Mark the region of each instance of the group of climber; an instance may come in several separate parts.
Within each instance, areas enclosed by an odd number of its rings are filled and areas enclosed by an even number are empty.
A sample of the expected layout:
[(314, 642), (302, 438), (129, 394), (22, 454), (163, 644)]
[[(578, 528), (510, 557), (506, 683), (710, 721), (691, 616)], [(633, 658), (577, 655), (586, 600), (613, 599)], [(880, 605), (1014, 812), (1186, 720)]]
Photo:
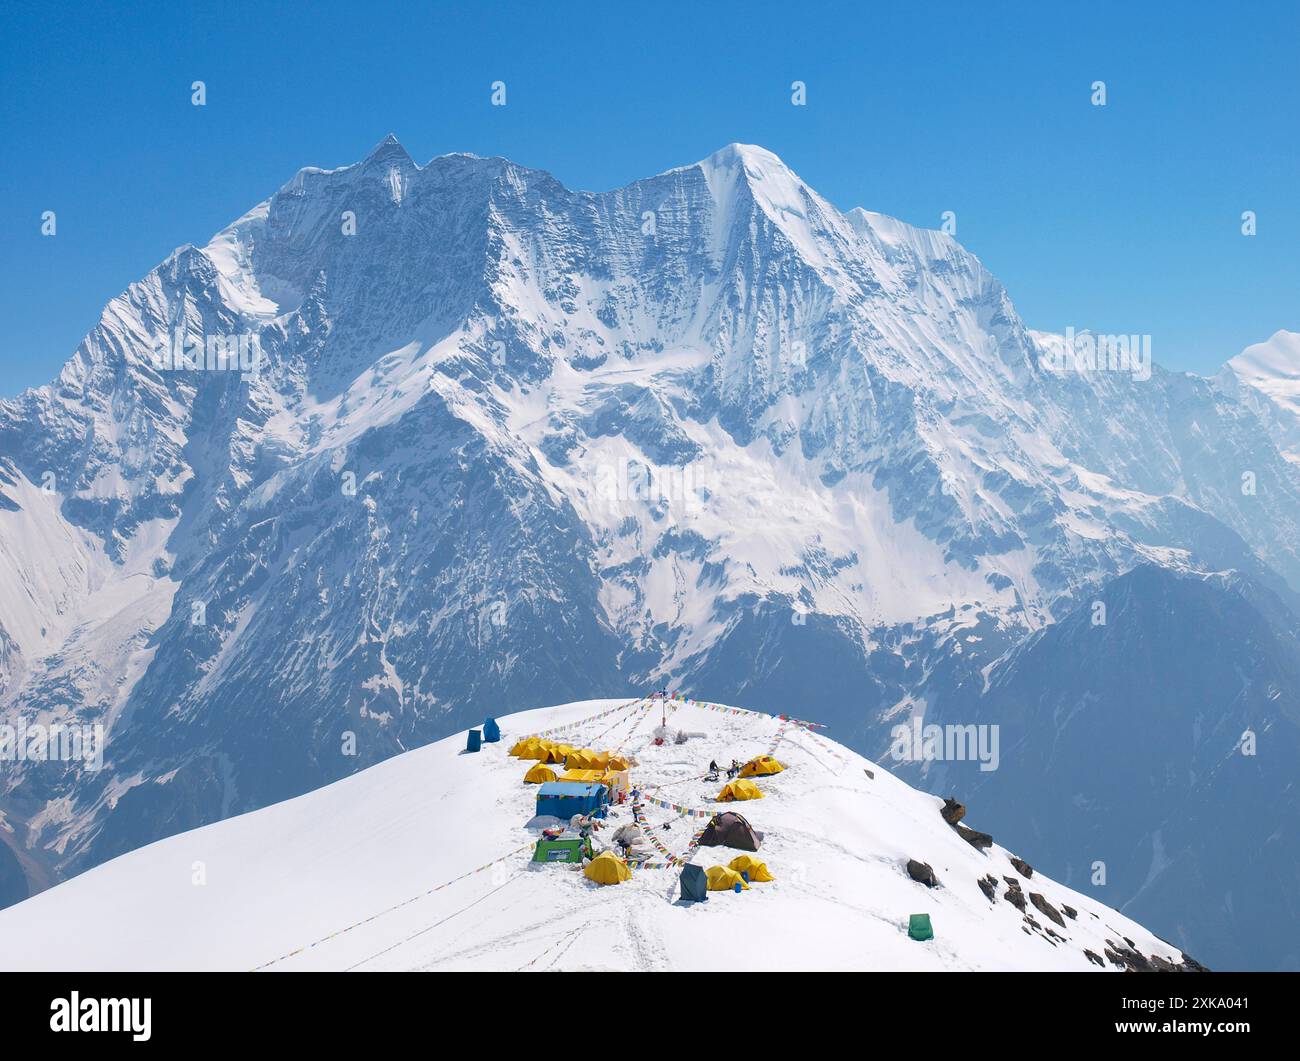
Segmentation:
[[(721, 771), (716, 760), (711, 760), (709, 764), (705, 780), (711, 782), (715, 782), (719, 780)], [(730, 765), (726, 770), (726, 775), (728, 780), (734, 779), (740, 772), (743, 768), (742, 764), (737, 760), (733, 758)]]

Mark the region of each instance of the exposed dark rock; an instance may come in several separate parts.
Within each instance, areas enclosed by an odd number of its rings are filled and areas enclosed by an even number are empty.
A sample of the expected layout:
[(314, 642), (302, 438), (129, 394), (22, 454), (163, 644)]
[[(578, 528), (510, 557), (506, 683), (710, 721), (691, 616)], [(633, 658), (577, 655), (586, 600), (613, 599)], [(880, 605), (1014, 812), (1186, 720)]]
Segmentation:
[(977, 849), (985, 850), (992, 846), (993, 838), (990, 834), (971, 829), (958, 823), (954, 828), (963, 839)]
[(1040, 893), (1030, 893), (1029, 898), (1033, 905), (1054, 922), (1061, 927), (1065, 927), (1065, 922), (1060, 912)]
[(944, 804), (940, 812), (945, 821), (950, 825), (956, 825), (964, 816), (966, 812), (966, 807), (956, 801), (951, 797), (944, 799)]
[(864, 768), (864, 772), (868, 778), (874, 780), (874, 772), (868, 768)]
[(1069, 905), (1063, 904), (1061, 908), (1065, 915), (1071, 919), (1077, 919), (1077, 910)]
[(1007, 889), (1003, 896), (1004, 900), (1008, 901), (1019, 910), (1023, 912), (1026, 907), (1026, 902), (1024, 894), (1021, 890), (1019, 884), (1014, 878), (1003, 877), (1007, 885)]
[(1143, 955), (1133, 947), (1124, 946), (1108, 940), (1109, 945), (1105, 950), (1106, 957), (1117, 966), (1133, 972), (1210, 972), (1207, 968), (1190, 956), (1184, 955), (1181, 962), (1176, 963), (1156, 955), (1148, 957)]
[(906, 868), (909, 875), (913, 880), (923, 884), (930, 889), (938, 886), (938, 881), (931, 866), (913, 859), (909, 859)]
[(1023, 876), (1027, 879), (1032, 878), (1033, 874), (1033, 870), (1031, 866), (1023, 860), (1015, 856), (1010, 856), (1010, 861), (1014, 868)]
[(1132, 946), (1123, 946), (1108, 940), (1109, 945), (1105, 950), (1106, 957), (1114, 964), (1134, 972), (1146, 972), (1155, 971), (1155, 968), (1149, 960)]
[(1105, 968), (1105, 961), (1098, 955), (1089, 949), (1085, 949), (1084, 953), (1088, 960), (1100, 967)]
[(995, 901), (997, 881), (991, 874), (987, 876), (979, 879), (977, 882), (981, 890), (990, 901)]

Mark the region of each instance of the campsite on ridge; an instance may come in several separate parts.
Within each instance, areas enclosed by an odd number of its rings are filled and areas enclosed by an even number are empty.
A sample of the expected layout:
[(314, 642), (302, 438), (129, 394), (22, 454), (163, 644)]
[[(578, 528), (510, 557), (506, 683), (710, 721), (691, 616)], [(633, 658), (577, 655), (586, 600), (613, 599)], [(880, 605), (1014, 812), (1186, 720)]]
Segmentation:
[[(1060, 886), (999, 846), (969, 843), (942, 800), (919, 792), (799, 720), (677, 696), (586, 701), (503, 716), (477, 727), (478, 745), (463, 733), (411, 751), (307, 795), (153, 843), (0, 913), (9, 962), (15, 969), (106, 968), (183, 968), (291, 970), (1026, 969), (1198, 968), (1193, 960), (1094, 898)], [(717, 801), (728, 768), (761, 789), (762, 799), (737, 804)], [(186, 868), (201, 858), (209, 868), (206, 887), (194, 888)], [(561, 781), (569, 765), (597, 780)], [(930, 869), (930, 882), (916, 880), (913, 863)], [(799, 926), (797, 933), (769, 931), (779, 923)], [(715, 760), (724, 777), (707, 781)], [(558, 779), (532, 780), (539, 768)]]

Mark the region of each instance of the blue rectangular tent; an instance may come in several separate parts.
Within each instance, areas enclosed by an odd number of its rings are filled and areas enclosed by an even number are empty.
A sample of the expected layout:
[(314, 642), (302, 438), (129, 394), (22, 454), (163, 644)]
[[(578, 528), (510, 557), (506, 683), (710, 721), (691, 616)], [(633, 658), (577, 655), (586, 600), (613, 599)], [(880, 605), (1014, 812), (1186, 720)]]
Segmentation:
[(592, 783), (562, 782), (548, 782), (541, 785), (537, 792), (536, 815), (549, 815), (566, 820), (576, 814), (590, 814), (598, 810), (608, 802), (607, 790), (604, 785)]
[(485, 721), (483, 727), (483, 741), (487, 743), (499, 742), (501, 735), (499, 725), (494, 719), (489, 717)]

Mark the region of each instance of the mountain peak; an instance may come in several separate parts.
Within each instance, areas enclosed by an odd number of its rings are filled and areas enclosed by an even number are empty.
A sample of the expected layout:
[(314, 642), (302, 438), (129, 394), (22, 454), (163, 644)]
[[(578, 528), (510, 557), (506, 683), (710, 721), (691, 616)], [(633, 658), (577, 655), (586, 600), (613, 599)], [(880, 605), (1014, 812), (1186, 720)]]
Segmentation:
[(410, 162), (414, 161), (398, 139), (395, 134), (389, 133), (373, 148), (366, 158), (365, 162), (403, 160)]
[(701, 162), (719, 165), (728, 165), (738, 161), (747, 164), (774, 165), (786, 168), (784, 162), (774, 153), (760, 146), (736, 142), (731, 142), (713, 153)]
[(725, 174), (743, 175), (751, 185), (769, 183), (784, 183), (803, 184), (800, 180), (778, 155), (759, 146), (734, 142), (725, 146), (689, 168), (697, 167), (710, 176)]
[(1228, 368), (1247, 381), (1278, 379), (1293, 380), (1300, 379), (1300, 333), (1278, 329), (1268, 340), (1250, 346), (1228, 362)]
[[(670, 172), (696, 171), (702, 175), (714, 202), (723, 216), (732, 216), (739, 204), (751, 202), (770, 218), (812, 262), (822, 262), (824, 257), (813, 229), (822, 227), (836, 213), (775, 154), (759, 146), (732, 142), (694, 165)], [(813, 216), (823, 218), (819, 223), (809, 223)]]

